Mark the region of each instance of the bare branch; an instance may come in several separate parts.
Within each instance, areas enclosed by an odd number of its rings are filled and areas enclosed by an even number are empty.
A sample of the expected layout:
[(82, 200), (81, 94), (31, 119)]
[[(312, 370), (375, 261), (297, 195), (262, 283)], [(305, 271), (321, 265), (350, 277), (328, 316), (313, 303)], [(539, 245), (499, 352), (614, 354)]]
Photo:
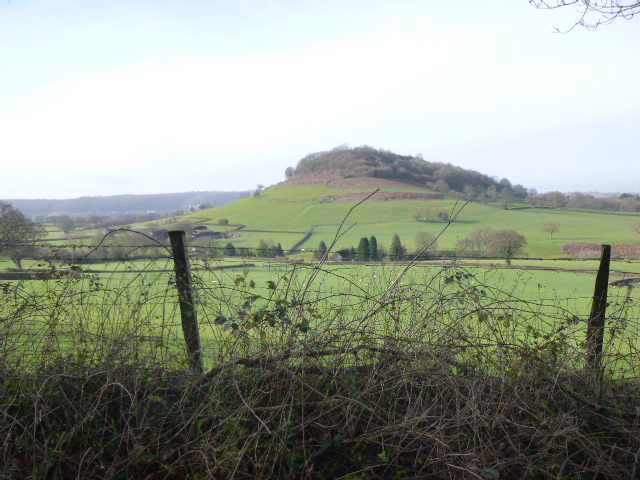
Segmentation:
[(555, 29), (560, 33), (566, 33), (572, 30), (577, 26), (581, 26), (588, 30), (595, 30), (602, 25), (607, 25), (620, 18), (628, 20), (632, 19), (636, 14), (640, 13), (640, 1), (620, 0), (555, 0), (551, 1), (543, 0), (528, 0), (538, 9), (548, 10), (571, 6), (577, 7), (579, 17), (572, 27), (566, 30)]

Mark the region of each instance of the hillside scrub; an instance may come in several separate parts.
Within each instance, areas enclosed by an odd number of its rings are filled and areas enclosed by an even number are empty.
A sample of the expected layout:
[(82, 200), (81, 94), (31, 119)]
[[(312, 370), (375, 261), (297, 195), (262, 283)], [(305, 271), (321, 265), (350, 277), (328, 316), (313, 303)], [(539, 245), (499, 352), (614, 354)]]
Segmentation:
[(495, 200), (497, 196), (496, 192), (500, 190), (508, 191), (518, 198), (526, 198), (527, 190), (521, 185), (512, 186), (508, 179), (504, 178), (499, 181), (487, 175), (440, 162), (429, 162), (420, 157), (404, 156), (385, 150), (379, 150), (369, 146), (362, 146), (353, 148), (343, 145), (330, 150), (309, 154), (299, 161), (295, 171), (295, 176), (331, 172), (348, 177), (368, 177), (390, 179), (401, 179), (432, 188), (443, 193), (455, 192), (463, 198), (468, 197), (472, 189), (474, 193), (485, 192)]
[(638, 306), (631, 294), (611, 298), (603, 370), (595, 373), (585, 366), (583, 312), (571, 311), (546, 299), (519, 301), (515, 289), (490, 286), (479, 276), (457, 265), (421, 269), (415, 274), (405, 266), (376, 266), (361, 270), (281, 263), (267, 282), (253, 277), (251, 269), (214, 270), (215, 262), (194, 260), (192, 267), (206, 370), (204, 377), (187, 373), (171, 272), (158, 263), (136, 273), (126, 267), (111, 280), (90, 273), (38, 282), (2, 283), (0, 362), (0, 433), (5, 440), (0, 451), (0, 473), (7, 478), (438, 478), (633, 478), (640, 438), (636, 406), (639, 396)]

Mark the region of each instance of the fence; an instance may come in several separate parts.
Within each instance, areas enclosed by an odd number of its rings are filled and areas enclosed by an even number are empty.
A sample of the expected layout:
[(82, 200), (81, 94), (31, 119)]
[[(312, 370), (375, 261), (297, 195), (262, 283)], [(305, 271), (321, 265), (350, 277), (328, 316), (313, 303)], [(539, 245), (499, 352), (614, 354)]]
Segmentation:
[(610, 299), (610, 320), (605, 329), (607, 272), (599, 274), (599, 286), (590, 318), (584, 310), (576, 311), (556, 299), (519, 298), (514, 286), (495, 282), (451, 261), (427, 268), (402, 264), (380, 264), (363, 266), (361, 270), (335, 265), (308, 263), (248, 263), (239, 260), (234, 264), (220, 265), (206, 256), (193, 256), (191, 268), (185, 257), (184, 233), (172, 233), (173, 250), (154, 260), (124, 260), (114, 268), (94, 263), (65, 267), (51, 260), (34, 265), (33, 271), (15, 273), (28, 276), (2, 283), (0, 356), (14, 366), (33, 366), (64, 357), (72, 365), (120, 362), (162, 368), (184, 368), (197, 374), (239, 357), (268, 354), (279, 355), (284, 345), (304, 351), (319, 351), (324, 346), (366, 345), (375, 349), (390, 343), (406, 349), (425, 348), (443, 349), (452, 362), (474, 362), (492, 369), (522, 363), (527, 356), (548, 356), (549, 361), (578, 365), (589, 364), (616, 370), (620, 376), (637, 374), (637, 306), (632, 287)]
[(374, 478), (397, 476), (471, 478), (571, 477), (636, 478), (640, 440), (637, 412), (640, 326), (637, 290), (630, 285), (606, 292), (606, 254), (593, 301), (594, 272), (561, 274), (580, 284), (578, 296), (569, 302), (535, 285), (546, 272), (468, 266), (454, 262), (349, 264), (212, 258), (190, 251), (189, 264), (178, 232), (174, 247), (159, 258), (70, 264), (52, 259), (31, 264), (27, 279), (0, 280), (0, 435), (0, 472), (12, 478), (145, 478), (155, 476), (223, 478), (301, 478), (316, 465), (331, 465), (333, 476), (363, 475), (365, 466)]

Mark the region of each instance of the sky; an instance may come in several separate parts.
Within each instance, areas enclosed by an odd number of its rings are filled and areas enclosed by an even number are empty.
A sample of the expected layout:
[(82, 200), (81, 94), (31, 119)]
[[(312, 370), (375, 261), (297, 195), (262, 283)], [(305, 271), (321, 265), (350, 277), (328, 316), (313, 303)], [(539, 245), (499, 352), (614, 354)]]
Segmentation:
[(426, 161), (448, 162), (542, 191), (640, 192), (640, 20), (620, 20), (591, 32), (578, 28), (566, 34), (554, 33), (554, 27), (568, 30), (579, 15), (573, 7), (544, 11), (535, 9), (527, 0), (459, 0), (452, 2), (418, 0), (4, 0), (0, 6), (0, 199), (56, 198), (214, 190), (254, 190), (257, 184), (268, 186), (284, 180), (284, 171), (309, 153), (328, 150), (342, 144), (367, 145), (405, 155), (422, 155)]

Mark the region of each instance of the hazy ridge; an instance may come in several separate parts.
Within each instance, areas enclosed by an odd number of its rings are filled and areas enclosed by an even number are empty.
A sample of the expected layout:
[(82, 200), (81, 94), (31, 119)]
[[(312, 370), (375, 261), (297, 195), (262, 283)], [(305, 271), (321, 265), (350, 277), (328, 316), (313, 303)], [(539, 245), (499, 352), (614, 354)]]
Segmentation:
[(61, 215), (112, 214), (136, 213), (149, 212), (160, 212), (186, 209), (205, 204), (212, 206), (219, 206), (236, 200), (242, 197), (247, 192), (233, 191), (229, 192), (217, 191), (193, 191), (189, 192), (152, 194), (135, 194), (104, 196), (88, 196), (71, 199), (5, 199), (28, 216), (46, 215)]

